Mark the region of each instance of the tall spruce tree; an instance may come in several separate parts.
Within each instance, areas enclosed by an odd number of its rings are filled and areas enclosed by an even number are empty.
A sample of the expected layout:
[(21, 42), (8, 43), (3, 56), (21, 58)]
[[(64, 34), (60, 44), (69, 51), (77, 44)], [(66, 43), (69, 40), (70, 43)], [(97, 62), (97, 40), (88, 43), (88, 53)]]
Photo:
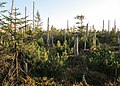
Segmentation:
[(35, 27), (37, 28), (41, 28), (41, 27), (43, 23), (41, 19), (41, 17), (39, 11), (37, 11), (35, 18), (35, 23), (36, 23)]

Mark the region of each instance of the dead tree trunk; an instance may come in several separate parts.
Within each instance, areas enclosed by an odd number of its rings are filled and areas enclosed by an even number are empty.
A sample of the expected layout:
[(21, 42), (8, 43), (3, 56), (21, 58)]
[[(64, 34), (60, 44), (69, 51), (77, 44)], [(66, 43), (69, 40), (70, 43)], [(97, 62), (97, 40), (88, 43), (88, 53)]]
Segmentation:
[(74, 35), (74, 55), (77, 56), (79, 55), (78, 48), (78, 34), (76, 32)]

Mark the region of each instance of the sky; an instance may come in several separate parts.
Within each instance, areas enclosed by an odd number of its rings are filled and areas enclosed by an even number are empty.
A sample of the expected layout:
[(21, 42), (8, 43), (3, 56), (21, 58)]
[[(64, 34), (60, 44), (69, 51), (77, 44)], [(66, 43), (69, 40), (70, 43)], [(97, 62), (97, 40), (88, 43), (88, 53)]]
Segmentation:
[[(27, 15), (29, 15), (29, 18), (32, 19), (32, 6), (33, 1), (35, 1), (35, 15), (38, 9), (39, 13), (40, 11), (41, 18), (43, 22), (43, 29), (46, 29), (47, 27), (47, 19), (49, 16), (50, 20), (50, 26), (53, 25), (55, 27), (60, 29), (63, 28), (63, 29), (67, 27), (67, 19), (69, 22), (69, 27), (73, 27), (74, 25), (76, 26), (75, 22), (78, 21), (73, 18), (77, 16), (78, 15), (84, 15), (85, 17), (84, 22), (85, 26), (88, 22), (90, 27), (91, 26), (94, 25), (96, 29), (102, 29), (102, 22), (104, 19), (105, 23), (105, 28), (107, 29), (108, 26), (107, 21), (110, 20), (110, 28), (112, 28), (114, 24), (114, 21), (116, 18), (117, 28), (120, 28), (120, 0), (18, 0), (14, 0), (14, 7), (19, 8), (19, 10), (22, 14), (24, 17), (24, 11), (25, 5), (27, 8)], [(2, 0), (0, 1), (4, 1), (8, 2), (6, 6), (6, 7), (9, 11), (11, 8), (11, 4), (12, 0)]]

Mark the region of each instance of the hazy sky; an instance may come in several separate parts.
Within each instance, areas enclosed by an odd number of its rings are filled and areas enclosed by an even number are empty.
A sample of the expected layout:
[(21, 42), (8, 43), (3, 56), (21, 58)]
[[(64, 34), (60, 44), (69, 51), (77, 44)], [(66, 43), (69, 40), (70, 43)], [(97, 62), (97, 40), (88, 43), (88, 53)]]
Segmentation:
[[(14, 0), (15, 2), (15, 7), (20, 9), (20, 11), (24, 16), (24, 7), (27, 6), (27, 14), (31, 17), (28, 17), (32, 19), (32, 2), (35, 1), (35, 11), (39, 10), (41, 17), (43, 21), (43, 28), (46, 29), (47, 25), (47, 23), (46, 23), (48, 16), (50, 19), (50, 25), (53, 25), (58, 28), (66, 28), (67, 24), (66, 24), (68, 19), (69, 21), (69, 25), (71, 28), (74, 24), (75, 26), (75, 21), (74, 17), (77, 15), (84, 15), (86, 19), (85, 18), (85, 23), (89, 22), (89, 25), (93, 25), (94, 23), (95, 28), (102, 28), (102, 21), (104, 18), (105, 22), (105, 28), (107, 28), (107, 24), (108, 18), (110, 21), (110, 26), (113, 27), (113, 22), (115, 18), (117, 22), (117, 28), (120, 28), (120, 0)], [(8, 3), (6, 7), (10, 10), (12, 0), (0, 0), (3, 1), (7, 1)]]

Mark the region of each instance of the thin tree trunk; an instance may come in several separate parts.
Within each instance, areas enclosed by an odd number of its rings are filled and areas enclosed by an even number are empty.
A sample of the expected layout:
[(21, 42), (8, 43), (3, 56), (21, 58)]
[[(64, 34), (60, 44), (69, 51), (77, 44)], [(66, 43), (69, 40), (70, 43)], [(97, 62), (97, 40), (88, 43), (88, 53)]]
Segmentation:
[(34, 17), (34, 12), (35, 6), (35, 2), (33, 2), (33, 31), (35, 28), (34, 20), (35, 22)]

